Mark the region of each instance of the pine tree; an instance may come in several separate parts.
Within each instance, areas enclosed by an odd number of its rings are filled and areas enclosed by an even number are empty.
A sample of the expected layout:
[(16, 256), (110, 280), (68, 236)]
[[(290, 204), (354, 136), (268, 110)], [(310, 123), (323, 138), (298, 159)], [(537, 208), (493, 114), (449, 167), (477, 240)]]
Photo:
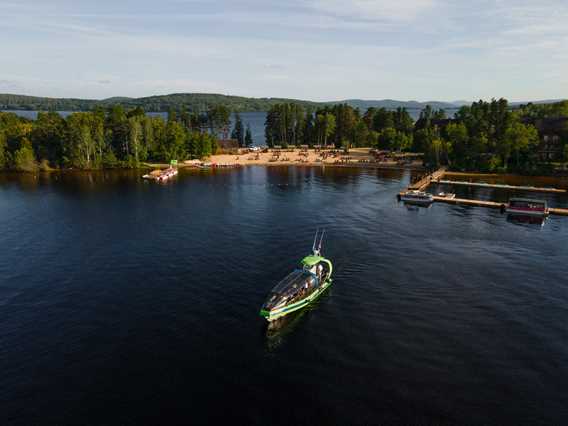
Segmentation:
[(250, 124), (247, 124), (245, 137), (244, 141), (244, 145), (248, 147), (252, 146), (253, 142), (252, 134), (250, 126)]
[(238, 141), (238, 143), (239, 147), (243, 147), (245, 145), (244, 136), (244, 129), (242, 120), (239, 114), (237, 112), (235, 115), (235, 125), (233, 130), (231, 134), (231, 138)]

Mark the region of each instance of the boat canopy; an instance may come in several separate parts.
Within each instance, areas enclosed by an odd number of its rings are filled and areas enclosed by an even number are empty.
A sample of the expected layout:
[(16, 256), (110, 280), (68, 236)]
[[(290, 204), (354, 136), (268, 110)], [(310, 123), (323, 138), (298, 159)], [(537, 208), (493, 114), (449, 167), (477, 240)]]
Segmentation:
[(284, 278), (272, 291), (274, 293), (280, 295), (291, 295), (296, 293), (298, 289), (302, 288), (307, 283), (309, 285), (313, 285), (313, 281), (315, 281), (315, 276), (311, 273), (307, 271), (297, 269), (293, 271)]
[(307, 266), (310, 267), (314, 266), (323, 261), (324, 259), (323, 257), (315, 255), (311, 255), (306, 257), (302, 260), (302, 264)]
[(300, 292), (317, 286), (318, 282), (315, 275), (307, 271), (298, 269), (289, 274), (275, 287), (273, 289), (268, 299), (263, 306), (263, 309), (270, 310), (275, 307), (293, 300)]

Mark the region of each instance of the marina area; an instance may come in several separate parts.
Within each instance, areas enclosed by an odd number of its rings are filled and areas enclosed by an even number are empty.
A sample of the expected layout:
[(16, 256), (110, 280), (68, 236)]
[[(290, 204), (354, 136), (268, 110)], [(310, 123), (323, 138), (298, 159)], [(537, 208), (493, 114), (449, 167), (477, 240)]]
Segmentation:
[[(428, 173), (420, 177), (408, 186), (408, 190), (400, 192), (397, 196), (401, 201), (405, 199), (406, 194), (411, 193), (425, 193), (431, 185), (438, 187), (448, 188), (459, 187), (468, 187), (507, 191), (518, 193), (535, 193), (558, 194), (566, 194), (567, 190), (563, 188), (530, 186), (526, 185), (514, 185), (503, 183), (489, 183), (482, 181), (472, 181), (471, 177), (466, 174), (458, 174), (470, 180), (450, 180), (444, 179), (447, 172), (446, 168), (441, 168), (433, 172)], [(441, 203), (498, 209), (504, 212), (507, 208), (507, 203), (489, 200), (457, 197), (451, 192), (452, 196), (447, 196), (447, 192), (441, 192), (437, 195), (433, 194), (430, 201)], [(568, 208), (558, 207), (547, 208), (547, 214), (562, 216), (568, 216)], [(475, 174), (475, 179), (482, 179), (488, 177), (495, 179), (502, 177), (499, 175), (491, 175)]]

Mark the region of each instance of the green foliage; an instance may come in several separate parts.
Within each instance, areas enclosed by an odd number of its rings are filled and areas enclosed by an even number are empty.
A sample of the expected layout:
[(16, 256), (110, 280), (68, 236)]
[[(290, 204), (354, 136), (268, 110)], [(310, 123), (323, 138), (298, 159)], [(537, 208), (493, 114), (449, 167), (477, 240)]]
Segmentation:
[(6, 136), (4, 132), (0, 131), (0, 170), (5, 168), (8, 162), (7, 140)]
[(188, 149), (192, 158), (197, 158), (201, 159), (207, 157), (216, 153), (217, 149), (217, 139), (210, 134), (198, 132), (193, 132), (189, 135), (188, 142)]
[(305, 128), (306, 116), (306, 111), (302, 106), (295, 104), (286, 103), (274, 105), (267, 113), (265, 125), (265, 133), (266, 141), (268, 146), (280, 145), (284, 146), (293, 145), (300, 145), (304, 139), (303, 132)]
[(213, 135), (217, 136), (221, 133), (223, 139), (227, 139), (230, 122), (230, 109), (223, 105), (218, 105), (210, 108), (207, 114), (208, 121), (210, 130)]
[(252, 133), (251, 131), (250, 124), (247, 124), (245, 136), (244, 141), (244, 145), (247, 147), (251, 147), (253, 143)]
[(530, 103), (519, 107), (519, 113), (521, 116), (533, 119), (555, 118), (562, 117), (568, 117), (568, 100), (555, 103), (543, 104), (534, 104)]
[(14, 166), (15, 170), (23, 172), (34, 172), (38, 170), (38, 165), (35, 159), (35, 155), (31, 143), (28, 139), (24, 139), (21, 144), (21, 146), (14, 154)]
[[(81, 169), (92, 169), (122, 167), (137, 168), (146, 160), (169, 162), (173, 159), (200, 158), (209, 156), (217, 152), (217, 138), (202, 126), (204, 116), (194, 117), (188, 113), (172, 114), (166, 123), (161, 117), (146, 116), (140, 109), (126, 110), (119, 105), (106, 110), (100, 108), (95, 111), (74, 113), (64, 118), (52, 112), (38, 114), (38, 119), (34, 121), (19, 117), (12, 113), (0, 113), (0, 169), (11, 168), (24, 171), (35, 171), (40, 160), (42, 170), (47, 170), (53, 167), (67, 167)], [(247, 135), (243, 135), (243, 143), (247, 143)], [(249, 129), (249, 139), (252, 144), (252, 136)], [(193, 129), (196, 120), (199, 125)]]
[(125, 109), (133, 111), (138, 108), (148, 111), (161, 112), (180, 111), (184, 108), (195, 113), (202, 113), (218, 106), (223, 106), (234, 112), (257, 111), (267, 111), (276, 104), (291, 102), (305, 107), (310, 106), (315, 107), (323, 105), (322, 103), (298, 100), (271, 98), (251, 98), (235, 96), (228, 96), (217, 94), (184, 93), (178, 94), (163, 95), (139, 98), (110, 98), (102, 100), (96, 100), (34, 97), (31, 96), (0, 94), (0, 109), (13, 110), (69, 111), (93, 111), (97, 108), (106, 109), (115, 105), (120, 105)]
[(160, 156), (162, 161), (168, 162), (173, 159), (183, 159), (186, 155), (186, 131), (181, 124), (175, 121), (169, 121), (166, 126), (165, 139), (162, 144)]
[(241, 147), (245, 146), (245, 134), (243, 123), (241, 118), (239, 114), (237, 112), (235, 115), (235, 125), (233, 130), (231, 134), (231, 138), (238, 141), (239, 147)]
[[(543, 118), (553, 118), (555, 123), (563, 123), (555, 118), (568, 116), (568, 102), (549, 105), (529, 105), (513, 110), (504, 99), (488, 102), (480, 101), (461, 108), (452, 120), (447, 119), (443, 110), (436, 110), (428, 106), (421, 112), (419, 120), (414, 124), (405, 108), (390, 110), (372, 107), (363, 114), (348, 104), (324, 105), (315, 110), (296, 103), (273, 103), (267, 114), (265, 132), (267, 145), (318, 145), (331, 144), (343, 148), (371, 146), (396, 151), (410, 150), (424, 153), (425, 164), (434, 165), (446, 164), (458, 169), (508, 171), (535, 173), (551, 167), (539, 163), (538, 153), (539, 135), (536, 127)], [(11, 113), (0, 113), (0, 168), (35, 171), (40, 161), (43, 169), (54, 167), (70, 167), (84, 169), (95, 169), (105, 167), (136, 167), (148, 160), (168, 162), (173, 159), (203, 158), (217, 152), (217, 135), (227, 136), (229, 126), (230, 108), (226, 106), (210, 105), (198, 112), (172, 106), (167, 122), (160, 117), (147, 117), (141, 107), (126, 109), (120, 104), (108, 108), (96, 107), (92, 112), (74, 113), (65, 118), (54, 112), (40, 113), (34, 122)], [(250, 127), (243, 129), (242, 119), (237, 115), (233, 135), (243, 147), (253, 143)], [(568, 146), (568, 127), (557, 131), (564, 146)], [(568, 148), (564, 148), (565, 158), (568, 162)]]
[(58, 165), (62, 158), (64, 148), (63, 144), (65, 132), (65, 121), (57, 112), (39, 112), (31, 133), (31, 141), (34, 149), (40, 159), (45, 159), (53, 165)]
[(396, 144), (395, 140), (397, 135), (397, 133), (395, 129), (391, 127), (386, 128), (380, 132), (378, 141), (379, 143), (379, 148), (383, 150), (389, 150), (393, 148)]

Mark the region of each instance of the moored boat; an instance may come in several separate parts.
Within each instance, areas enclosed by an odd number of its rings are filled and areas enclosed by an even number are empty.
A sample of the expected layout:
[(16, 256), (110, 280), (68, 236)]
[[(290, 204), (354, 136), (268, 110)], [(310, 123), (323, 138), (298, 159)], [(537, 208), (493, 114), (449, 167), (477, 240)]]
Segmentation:
[(429, 193), (421, 191), (414, 190), (410, 190), (400, 194), (400, 200), (406, 203), (421, 205), (430, 205), (434, 200), (433, 195)]
[(173, 167), (170, 167), (164, 170), (155, 170), (152, 172), (143, 176), (144, 179), (148, 179), (155, 180), (159, 182), (163, 182), (177, 175), (178, 173), (178, 169)]
[(542, 200), (533, 199), (517, 198), (511, 198), (508, 203), (505, 210), (506, 214), (515, 215), (543, 217), (547, 216), (549, 214), (549, 210), (546, 201)]
[(442, 198), (451, 199), (455, 199), (456, 195), (457, 194), (453, 193), (439, 192), (437, 196)]
[(302, 259), (300, 267), (291, 272), (272, 289), (265, 303), (261, 306), (260, 315), (270, 322), (276, 320), (305, 307), (315, 300), (331, 285), (332, 281), (331, 277), (333, 269), (331, 261), (325, 258), (321, 254), (321, 249), (324, 231), (323, 230), (320, 237), (316, 231), (312, 254)]

